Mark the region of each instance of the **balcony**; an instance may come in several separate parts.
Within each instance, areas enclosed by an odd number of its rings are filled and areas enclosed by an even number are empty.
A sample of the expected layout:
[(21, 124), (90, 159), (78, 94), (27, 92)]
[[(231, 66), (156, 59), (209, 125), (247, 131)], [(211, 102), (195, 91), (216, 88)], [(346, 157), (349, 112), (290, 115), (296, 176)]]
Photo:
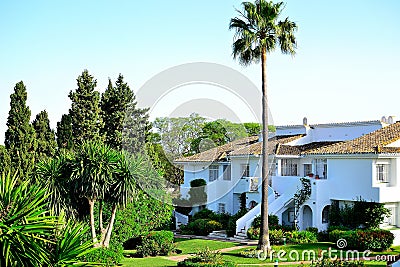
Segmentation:
[(255, 192), (258, 192), (258, 187), (260, 180), (260, 178), (258, 177), (243, 177), (240, 179), (239, 180), (234, 189), (234, 193)]

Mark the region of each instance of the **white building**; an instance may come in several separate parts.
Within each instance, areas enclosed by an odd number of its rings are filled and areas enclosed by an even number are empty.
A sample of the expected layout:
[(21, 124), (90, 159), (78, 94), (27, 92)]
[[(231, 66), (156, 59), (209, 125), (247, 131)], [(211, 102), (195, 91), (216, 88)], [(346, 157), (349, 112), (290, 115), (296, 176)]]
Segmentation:
[[(269, 182), (270, 186), (269, 197), (269, 213), (277, 215), (281, 224), (293, 224), (295, 211), (293, 196), (301, 186), (300, 178), (309, 177), (311, 184), (311, 196), (298, 210), (298, 225), (301, 230), (311, 226), (323, 230), (327, 228), (329, 206), (333, 203), (343, 204), (361, 198), (365, 200), (384, 203), (391, 211), (393, 215), (385, 221), (386, 226), (396, 227), (400, 226), (400, 122), (394, 122), (392, 116), (387, 119), (373, 121), (308, 125), (305, 118), (302, 125), (284, 126), (277, 127), (275, 135), (269, 139)], [(252, 209), (244, 216), (237, 221), (237, 232), (248, 229), (255, 216), (260, 215), (261, 153), (262, 140), (257, 137), (249, 137), (195, 155), (177, 160), (176, 163), (184, 164), (184, 182), (181, 186), (181, 195), (186, 198), (192, 180), (202, 178), (206, 181), (207, 202), (203, 205), (216, 212), (236, 213), (240, 208), (241, 203)]]

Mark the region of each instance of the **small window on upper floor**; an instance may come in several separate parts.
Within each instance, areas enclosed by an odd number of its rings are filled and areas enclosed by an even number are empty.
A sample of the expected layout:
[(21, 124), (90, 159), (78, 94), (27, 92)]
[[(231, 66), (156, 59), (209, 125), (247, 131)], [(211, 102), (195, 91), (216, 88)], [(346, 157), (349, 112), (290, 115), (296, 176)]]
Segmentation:
[(231, 165), (223, 165), (223, 180), (225, 180), (230, 181), (231, 179)]
[(281, 175), (284, 176), (298, 176), (298, 172), (297, 168), (298, 164), (296, 163), (299, 162), (295, 159), (282, 159), (281, 162)]
[(245, 177), (249, 177), (250, 175), (250, 171), (249, 164), (242, 164), (241, 167), (242, 174), (242, 178)]
[(328, 172), (327, 165), (327, 160), (325, 159), (316, 159), (315, 162), (315, 173), (316, 177), (320, 178), (321, 179), (327, 179)]
[(210, 165), (209, 168), (209, 181), (211, 182), (217, 180), (219, 176), (219, 166), (217, 165)]
[(388, 183), (389, 181), (389, 169), (390, 165), (388, 164), (376, 164), (376, 178), (377, 182), (384, 183)]
[(305, 164), (303, 165), (304, 169), (304, 174), (302, 175), (307, 176), (311, 174), (312, 174), (312, 164)]

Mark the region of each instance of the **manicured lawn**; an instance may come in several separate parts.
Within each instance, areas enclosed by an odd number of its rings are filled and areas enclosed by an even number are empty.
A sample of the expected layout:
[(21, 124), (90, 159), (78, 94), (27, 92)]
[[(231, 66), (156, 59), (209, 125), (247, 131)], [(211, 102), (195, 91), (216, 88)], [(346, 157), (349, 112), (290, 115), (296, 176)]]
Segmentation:
[(125, 258), (122, 262), (122, 266), (137, 267), (152, 267), (177, 266), (177, 262), (165, 259), (165, 257), (151, 257), (147, 258)]
[[(225, 248), (233, 247), (239, 245), (239, 243), (208, 240), (198, 239), (190, 239), (176, 238), (175, 242), (177, 249), (182, 251), (181, 253), (176, 255), (194, 254), (199, 250), (204, 249), (208, 247), (212, 250), (217, 250)], [(158, 256), (160, 257), (136, 258), (125, 258), (122, 262), (122, 266), (153, 266), (157, 267), (162, 266), (175, 266), (178, 264), (174, 261), (169, 260), (164, 256)]]
[[(290, 258), (296, 258), (297, 253), (300, 257), (298, 261), (306, 261), (310, 260), (310, 253), (314, 252), (317, 258), (321, 251), (328, 251), (329, 247), (334, 247), (334, 244), (330, 243), (321, 242), (317, 243), (296, 245), (276, 246), (272, 246), (276, 253), (280, 250), (284, 250), (287, 255), (281, 256), (289, 259), (286, 261), (294, 261)], [(182, 251), (181, 255), (197, 253), (196, 252), (200, 249), (208, 247), (212, 250), (219, 250), (225, 248), (233, 247), (239, 245), (238, 243), (218, 241), (195, 239), (176, 239), (177, 248)], [(168, 260), (167, 257), (159, 256), (161, 257), (137, 258), (127, 258), (122, 262), (123, 266), (173, 266), (178, 264), (174, 261)], [(256, 258), (248, 258), (241, 255), (239, 253), (245, 249), (236, 250), (222, 253), (224, 260), (228, 260), (236, 263), (240, 266), (249, 266), (252, 264), (262, 264), (271, 265), (271, 263), (275, 262), (276, 258), (271, 261), (269, 257), (265, 260), (260, 260)], [(389, 251), (385, 252), (375, 252), (370, 254), (369, 257), (374, 257), (378, 255), (400, 255), (400, 246), (394, 247)], [(366, 266), (386, 266), (386, 261), (366, 261)], [(340, 257), (340, 251), (331, 254)], [(292, 265), (283, 265), (286, 266), (298, 266), (298, 264), (294, 264)], [(346, 255), (344, 251), (342, 255)], [(361, 254), (359, 258), (363, 258)], [(306, 253), (302, 253), (306, 251), (309, 251)]]
[(239, 244), (240, 243), (209, 240), (197, 239), (187, 239), (179, 238), (175, 240), (176, 245), (179, 250), (182, 250), (182, 255), (187, 254), (192, 254), (196, 253), (198, 250), (204, 249), (207, 247), (211, 250), (219, 250), (225, 248), (233, 247), (239, 245)]

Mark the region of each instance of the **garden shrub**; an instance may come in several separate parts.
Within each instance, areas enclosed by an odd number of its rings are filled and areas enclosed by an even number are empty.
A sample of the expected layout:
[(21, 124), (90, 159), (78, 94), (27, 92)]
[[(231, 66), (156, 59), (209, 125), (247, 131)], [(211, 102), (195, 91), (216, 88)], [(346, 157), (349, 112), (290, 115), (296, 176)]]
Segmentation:
[(206, 208), (205, 208), (196, 213), (192, 216), (191, 221), (194, 221), (198, 219), (203, 219), (218, 220), (218, 214), (217, 214), (213, 211)]
[(323, 231), (318, 232), (317, 236), (317, 240), (320, 242), (328, 242), (329, 240), (329, 235), (328, 231), (325, 230)]
[(213, 211), (206, 208), (207, 209), (203, 209), (195, 214), (193, 216), (190, 221), (194, 221), (200, 219), (207, 219), (216, 221), (222, 224), (222, 228), (225, 229), (227, 228), (229, 219), (232, 216), (227, 213), (222, 213), (220, 214), (216, 213)]
[(352, 249), (362, 250), (383, 251), (388, 249), (393, 243), (394, 239), (394, 235), (389, 231), (380, 229), (372, 230), (360, 230), (351, 230), (347, 231), (335, 230), (329, 233), (329, 238), (331, 242), (336, 242), (340, 239), (345, 239), (347, 243), (347, 248)]
[(141, 256), (141, 257), (162, 255), (163, 256), (167, 255), (175, 249), (174, 242), (173, 244), (174, 237), (173, 233), (170, 231), (161, 230), (163, 231), (154, 231), (143, 237), (142, 238), (142, 242), (137, 248), (137, 255)]
[(315, 233), (316, 235), (318, 232), (318, 228), (314, 227), (308, 227), (304, 230)]
[[(269, 230), (269, 236), (271, 244), (280, 244), (285, 236), (285, 232), (281, 229), (271, 229), (273, 230)], [(260, 232), (260, 228), (250, 227), (247, 232), (247, 235), (249, 239), (257, 240), (259, 237)]]
[(350, 205), (345, 204), (343, 207), (339, 208), (339, 203), (335, 200), (330, 207), (329, 214), (329, 218), (330, 226), (343, 226), (352, 229), (363, 228), (367, 229), (371, 229), (378, 228), (381, 223), (383, 223), (385, 217), (390, 216), (390, 211), (386, 208), (385, 208), (383, 203), (369, 202), (361, 199), (355, 201)]
[[(279, 218), (275, 215), (270, 215), (272, 214), (268, 215), (268, 223), (269, 229), (274, 229), (279, 228)], [(255, 217), (252, 223), (252, 226), (255, 227), (260, 228), (261, 226), (261, 215), (259, 215)]]
[(192, 234), (197, 235), (206, 236), (213, 231), (220, 230), (222, 230), (223, 227), (221, 223), (214, 220), (204, 219), (198, 219), (194, 221), (185, 226), (181, 226), (182, 234)]
[(228, 236), (231, 237), (235, 235), (236, 233), (236, 221), (247, 213), (248, 210), (246, 209), (241, 209), (234, 215), (230, 216), (230, 217), (227, 224), (226, 231)]
[(224, 261), (220, 252), (218, 251), (211, 251), (207, 246), (205, 249), (200, 251), (196, 253), (196, 255), (178, 263), (177, 267), (235, 267), (236, 265), (235, 263), (227, 261)]
[(260, 228), (250, 227), (247, 232), (247, 236), (249, 239), (256, 240), (259, 238), (260, 230)]
[(120, 246), (116, 246), (108, 248), (98, 248), (90, 252), (83, 257), (83, 260), (87, 262), (91, 262), (102, 263), (103, 266), (105, 266), (109, 267), (118, 265), (121, 261), (123, 257), (123, 249), (122, 245), (118, 245)]
[(292, 232), (287, 232), (286, 235), (288, 242), (296, 244), (309, 243), (313, 243), (318, 241), (317, 238), (317, 233), (308, 231), (290, 231)]

